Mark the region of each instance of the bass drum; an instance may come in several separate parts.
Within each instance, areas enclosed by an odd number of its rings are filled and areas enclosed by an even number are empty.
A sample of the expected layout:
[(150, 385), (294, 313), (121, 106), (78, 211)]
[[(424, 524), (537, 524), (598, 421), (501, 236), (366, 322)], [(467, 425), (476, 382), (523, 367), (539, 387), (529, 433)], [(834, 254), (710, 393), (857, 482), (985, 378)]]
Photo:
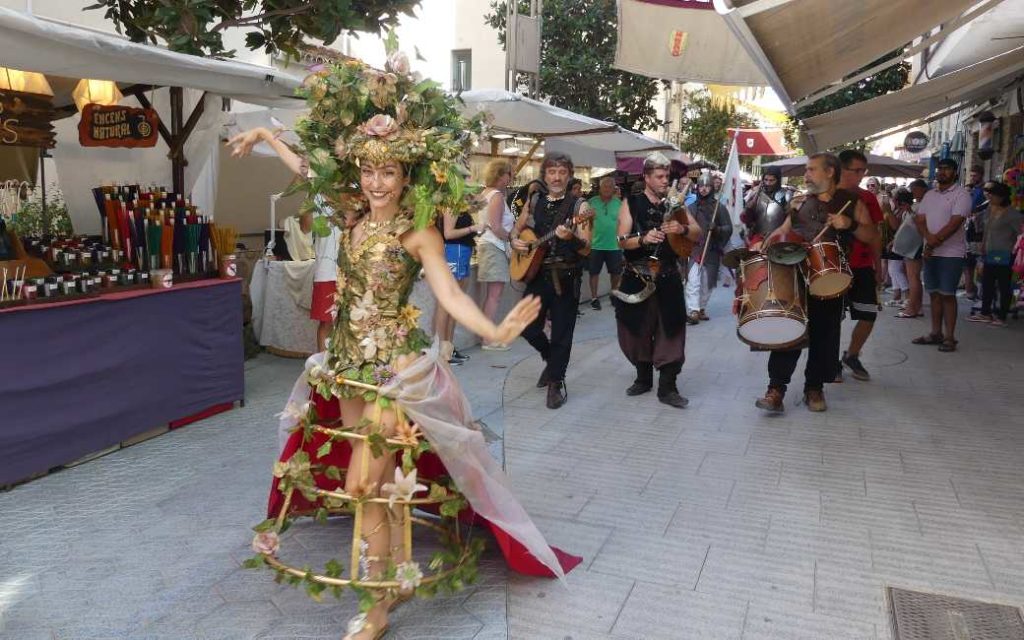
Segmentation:
[(737, 334), (741, 341), (753, 347), (764, 349), (776, 349), (787, 348), (800, 343), (807, 334), (806, 295), (799, 266), (771, 262), (765, 255), (760, 254), (755, 257), (740, 263), (741, 292)]

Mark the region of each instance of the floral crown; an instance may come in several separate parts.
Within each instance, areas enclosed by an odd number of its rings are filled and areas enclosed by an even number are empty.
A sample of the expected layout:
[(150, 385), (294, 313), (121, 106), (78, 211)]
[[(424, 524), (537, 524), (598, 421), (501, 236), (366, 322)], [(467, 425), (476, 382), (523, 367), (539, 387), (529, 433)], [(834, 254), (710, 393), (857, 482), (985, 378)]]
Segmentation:
[(423, 228), (431, 224), (439, 211), (461, 212), (470, 208), (474, 189), (467, 185), (468, 155), (483, 133), (486, 117), (480, 114), (469, 120), (460, 115), (458, 98), (443, 91), (437, 82), (422, 79), (410, 71), (409, 59), (398, 50), (395, 36), (391, 32), (386, 39), (388, 59), (384, 70), (377, 70), (356, 59), (328, 63), (317, 68), (307, 77), (299, 91), (310, 107), (309, 114), (297, 123), (296, 131), (308, 156), (313, 176), (295, 188), (307, 191), (307, 206), (312, 206), (314, 196), (321, 195), (341, 213), (360, 212), (365, 208), (359, 185), (359, 164), (364, 161), (376, 164), (394, 160), (404, 165), (411, 186), (403, 195), (402, 208), (412, 213), (416, 228)]

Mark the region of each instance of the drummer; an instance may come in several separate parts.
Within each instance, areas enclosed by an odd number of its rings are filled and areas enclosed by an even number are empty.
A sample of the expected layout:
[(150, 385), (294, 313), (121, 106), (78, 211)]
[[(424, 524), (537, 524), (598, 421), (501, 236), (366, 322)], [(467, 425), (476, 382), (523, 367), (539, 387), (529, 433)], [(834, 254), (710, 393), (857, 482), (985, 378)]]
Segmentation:
[[(833, 154), (818, 153), (809, 157), (805, 169), (806, 196), (796, 196), (791, 203), (789, 214), (783, 224), (767, 238), (765, 245), (794, 232), (807, 240), (837, 242), (847, 251), (855, 238), (866, 244), (875, 245), (877, 230), (866, 207), (857, 194), (837, 188), (841, 172), (840, 160)], [(844, 303), (843, 296), (831, 299), (808, 298), (807, 306), (808, 328), (808, 356), (805, 370), (804, 401), (810, 411), (818, 412), (827, 411), (823, 385), (834, 380), (837, 374)], [(772, 351), (768, 364), (769, 383), (766, 395), (755, 402), (757, 408), (776, 413), (784, 411), (783, 399), (800, 357), (800, 348)]]

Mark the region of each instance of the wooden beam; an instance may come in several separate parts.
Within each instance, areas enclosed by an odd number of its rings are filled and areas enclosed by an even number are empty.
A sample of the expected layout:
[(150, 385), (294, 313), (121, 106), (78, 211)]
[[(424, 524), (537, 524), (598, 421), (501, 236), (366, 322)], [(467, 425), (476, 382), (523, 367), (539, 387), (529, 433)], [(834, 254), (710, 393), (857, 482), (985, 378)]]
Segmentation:
[(513, 178), (515, 178), (518, 174), (533, 157), (536, 151), (543, 141), (543, 138), (537, 138), (533, 145), (531, 147), (527, 155), (521, 159), (513, 172)]
[[(175, 144), (175, 148), (172, 148), (172, 153), (181, 153), (184, 145), (197, 124), (204, 111), (207, 92), (204, 92), (197, 103), (181, 131)], [(187, 159), (185, 163), (187, 166)]]

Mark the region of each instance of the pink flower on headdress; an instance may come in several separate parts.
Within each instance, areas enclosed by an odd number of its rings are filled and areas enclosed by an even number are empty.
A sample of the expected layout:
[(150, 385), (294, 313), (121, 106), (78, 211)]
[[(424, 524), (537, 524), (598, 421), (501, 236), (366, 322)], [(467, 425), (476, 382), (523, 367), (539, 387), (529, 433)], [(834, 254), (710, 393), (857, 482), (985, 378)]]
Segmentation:
[(344, 158), (346, 155), (348, 150), (348, 146), (344, 136), (340, 136), (336, 139), (334, 148), (335, 154), (338, 158)]
[(385, 114), (377, 114), (361, 126), (363, 133), (368, 136), (379, 137), (384, 139), (388, 139), (392, 137), (398, 132), (399, 128), (398, 122), (390, 116)]
[(383, 109), (395, 98), (397, 78), (396, 74), (382, 72), (372, 69), (366, 69), (364, 73), (371, 102), (379, 108)]
[(408, 74), (410, 70), (410, 63), (408, 57), (403, 52), (397, 51), (389, 56), (386, 63), (386, 68), (390, 71), (397, 74), (404, 75)]
[(408, 119), (408, 108), (407, 103), (403, 101), (396, 106), (396, 120), (400, 125), (405, 123)]

